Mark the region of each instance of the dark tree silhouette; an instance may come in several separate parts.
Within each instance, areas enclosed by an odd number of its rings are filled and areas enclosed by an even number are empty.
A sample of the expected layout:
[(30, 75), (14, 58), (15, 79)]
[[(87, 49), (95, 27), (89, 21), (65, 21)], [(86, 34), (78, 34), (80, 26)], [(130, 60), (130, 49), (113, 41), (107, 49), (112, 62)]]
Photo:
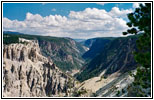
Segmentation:
[(138, 64), (137, 72), (136, 75), (133, 75), (135, 79), (135, 80), (131, 86), (132, 87), (128, 89), (129, 91), (128, 97), (129, 96), (151, 96), (151, 3), (145, 3), (145, 5), (141, 4), (140, 4), (139, 8), (136, 8), (134, 12), (129, 14), (128, 15), (129, 22), (126, 24), (131, 28), (126, 31), (128, 32), (123, 32), (123, 35), (132, 34), (138, 34), (139, 36), (138, 40), (136, 42), (138, 50), (135, 53), (134, 51), (134, 56), (136, 61)]

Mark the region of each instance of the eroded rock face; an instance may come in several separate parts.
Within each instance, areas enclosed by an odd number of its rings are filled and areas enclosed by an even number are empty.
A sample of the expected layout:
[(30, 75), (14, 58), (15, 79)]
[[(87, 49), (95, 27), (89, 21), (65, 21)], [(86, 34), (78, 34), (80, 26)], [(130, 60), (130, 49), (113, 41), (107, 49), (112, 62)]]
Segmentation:
[(73, 40), (68, 38), (64, 38), (60, 39), (60, 38), (56, 40), (56, 37), (55, 39), (51, 39), (50, 41), (45, 40), (41, 39), (43, 40), (38, 40), (39, 42), (39, 44), (42, 54), (43, 55), (50, 58), (55, 62), (58, 67), (59, 68), (66, 72), (69, 71), (73, 70), (74, 69), (80, 69), (85, 62), (84, 63), (84, 59), (82, 59), (82, 54), (87, 51), (86, 50), (83, 46)]
[(55, 96), (70, 96), (73, 90), (72, 86), (70, 89), (70, 85), (73, 86), (75, 85), (75, 81), (70, 77), (58, 69), (51, 59), (50, 60), (50, 61), (45, 57), (41, 55), (39, 46), (37, 41), (32, 41), (23, 39), (19, 39), (21, 40), (25, 42), (25, 43), (14, 44), (6, 45), (3, 46), (3, 96), (6, 97), (36, 97)]

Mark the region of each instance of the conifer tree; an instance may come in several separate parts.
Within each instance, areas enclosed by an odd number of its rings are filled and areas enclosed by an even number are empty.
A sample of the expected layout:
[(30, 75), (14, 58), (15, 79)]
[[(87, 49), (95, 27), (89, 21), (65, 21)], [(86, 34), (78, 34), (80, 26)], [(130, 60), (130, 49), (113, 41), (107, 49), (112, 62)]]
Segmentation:
[(127, 30), (127, 32), (123, 32), (123, 35), (132, 34), (136, 35), (137, 34), (140, 36), (136, 42), (137, 48), (138, 49), (134, 54), (135, 59), (138, 64), (137, 73), (134, 75), (133, 75), (135, 79), (132, 85), (131, 84), (131, 88), (127, 89), (129, 90), (128, 96), (151, 96), (151, 3), (145, 3), (145, 5), (141, 4), (140, 4), (139, 8), (136, 8), (134, 12), (129, 14), (128, 15), (129, 22), (127, 24), (130, 29)]

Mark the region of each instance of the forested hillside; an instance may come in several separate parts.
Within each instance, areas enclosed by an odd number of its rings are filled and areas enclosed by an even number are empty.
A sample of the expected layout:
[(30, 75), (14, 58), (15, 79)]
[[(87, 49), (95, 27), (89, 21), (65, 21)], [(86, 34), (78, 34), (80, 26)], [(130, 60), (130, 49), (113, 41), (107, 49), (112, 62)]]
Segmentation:
[(106, 70), (105, 74), (106, 75), (102, 77), (106, 77), (111, 74), (117, 71), (124, 73), (125, 72), (133, 69), (136, 68), (136, 62), (135, 62), (133, 53), (136, 49), (136, 45), (135, 43), (137, 39), (137, 36), (131, 36), (127, 37), (124, 37), (118, 38), (114, 40), (104, 47), (104, 48), (99, 55), (98, 55), (87, 64), (83, 69), (81, 73), (78, 73), (77, 78), (78, 80), (83, 81), (88, 79), (92, 77), (98, 76), (104, 70)]
[(58, 67), (60, 67), (61, 70), (66, 71), (70, 71), (74, 69), (78, 69), (81, 68), (84, 63), (84, 59), (82, 59), (82, 54), (86, 51), (85, 47), (80, 44), (79, 43), (74, 41), (73, 39), (69, 38), (52, 37), (48, 36), (29, 35), (21, 34), (7, 34), (5, 31), (3, 37), (3, 43), (6, 44), (15, 43), (19, 43), (19, 38), (31, 39), (38, 40), (39, 44), (39, 45), (41, 49), (42, 54), (50, 59), (54, 59), (53, 60)]

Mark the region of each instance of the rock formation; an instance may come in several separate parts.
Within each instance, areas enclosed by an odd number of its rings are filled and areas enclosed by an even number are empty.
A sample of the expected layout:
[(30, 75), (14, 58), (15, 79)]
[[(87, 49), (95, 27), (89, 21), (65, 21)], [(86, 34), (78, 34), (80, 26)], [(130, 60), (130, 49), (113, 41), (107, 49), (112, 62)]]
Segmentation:
[(41, 55), (40, 49), (37, 41), (33, 40), (26, 40), (21, 38), (19, 39), (21, 43), (15, 43), (7, 45), (3, 45), (3, 96), (6, 97), (37, 97), (56, 96), (71, 96), (71, 92), (74, 88), (75, 82), (72, 78), (64, 73), (60, 70), (56, 66), (51, 59), (49, 60), (45, 57)]

